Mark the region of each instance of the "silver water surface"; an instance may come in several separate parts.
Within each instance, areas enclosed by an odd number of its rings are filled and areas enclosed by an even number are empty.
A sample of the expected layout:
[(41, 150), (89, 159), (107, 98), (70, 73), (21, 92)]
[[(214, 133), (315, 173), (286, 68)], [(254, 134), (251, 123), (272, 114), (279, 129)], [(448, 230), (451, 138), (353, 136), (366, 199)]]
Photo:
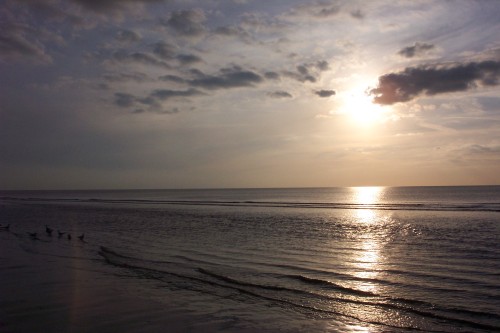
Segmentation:
[[(26, 250), (45, 255), (76, 257), (84, 261), (86, 269), (95, 269), (136, 287), (139, 293), (155, 299), (175, 298), (186, 310), (228, 323), (233, 329), (301, 331), (376, 332), (434, 331), (445, 332), (487, 332), (500, 330), (500, 212), (500, 187), (385, 188), (369, 187), (332, 189), (288, 189), (56, 192), (2, 193), (2, 221), (9, 222)], [(67, 244), (46, 237), (36, 242), (27, 241), (26, 232), (43, 228), (46, 224), (78, 234), (85, 231), (87, 242), (77, 253)]]

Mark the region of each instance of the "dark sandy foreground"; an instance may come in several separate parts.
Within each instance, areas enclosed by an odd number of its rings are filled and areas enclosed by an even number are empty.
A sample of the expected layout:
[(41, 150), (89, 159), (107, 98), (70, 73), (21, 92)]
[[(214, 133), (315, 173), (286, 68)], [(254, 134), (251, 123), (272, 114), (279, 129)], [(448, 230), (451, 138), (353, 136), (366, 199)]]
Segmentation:
[(113, 273), (93, 269), (100, 266), (99, 262), (88, 265), (89, 259), (67, 256), (67, 252), (60, 257), (37, 252), (37, 248), (44, 248), (24, 235), (16, 236), (12, 233), (1, 231), (0, 236), (0, 332), (20, 333), (25, 332), (183, 332), (212, 332), (224, 330), (225, 324), (191, 314), (187, 314), (177, 308), (169, 298), (159, 300), (141, 297), (139, 290), (131, 288), (127, 283), (127, 279), (113, 277)]

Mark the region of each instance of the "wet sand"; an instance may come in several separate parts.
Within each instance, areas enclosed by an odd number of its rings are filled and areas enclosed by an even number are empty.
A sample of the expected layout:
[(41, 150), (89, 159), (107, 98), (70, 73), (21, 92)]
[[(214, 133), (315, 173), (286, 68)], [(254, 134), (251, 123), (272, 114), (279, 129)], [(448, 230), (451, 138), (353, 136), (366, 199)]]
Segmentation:
[(192, 332), (215, 332), (220, 330), (223, 323), (212, 322), (208, 319), (186, 314), (176, 309), (174, 301), (167, 299), (157, 300), (140, 296), (140, 292), (127, 285), (126, 279), (117, 279), (103, 271), (92, 270), (86, 263), (88, 259), (71, 258), (64, 254), (60, 257), (49, 254), (37, 253), (33, 250), (42, 240), (32, 240), (27, 236), (21, 235), (17, 237), (7, 232), (0, 232), (0, 331), (16, 333), (29, 332)]

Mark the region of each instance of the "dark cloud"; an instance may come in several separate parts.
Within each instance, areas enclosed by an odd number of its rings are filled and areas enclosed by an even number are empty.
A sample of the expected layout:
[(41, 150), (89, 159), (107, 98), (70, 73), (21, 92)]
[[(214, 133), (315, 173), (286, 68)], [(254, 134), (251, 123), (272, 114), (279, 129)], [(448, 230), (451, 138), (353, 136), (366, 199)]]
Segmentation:
[(217, 27), (213, 32), (218, 35), (231, 36), (239, 36), (244, 30), (239, 27), (233, 26), (224, 26), (222, 27)]
[(366, 16), (365, 15), (362, 11), (358, 9), (359, 10), (354, 10), (350, 12), (351, 16), (354, 18), (358, 19), (362, 19)]
[(283, 75), (294, 79), (300, 82), (312, 82), (312, 83), (316, 82), (322, 72), (329, 69), (329, 65), (327, 61), (318, 61), (315, 63), (298, 65), (295, 72), (291, 71), (283, 71)]
[(153, 91), (150, 96), (151, 97), (156, 98), (163, 101), (171, 98), (178, 97), (188, 97), (192, 96), (201, 95), (202, 93), (196, 89), (180, 90), (159, 89), (154, 91)]
[(170, 108), (164, 109), (165, 108), (157, 109), (149, 109), (147, 110), (140, 108), (134, 110), (133, 113), (140, 113), (151, 112), (159, 114), (175, 114), (180, 112), (181, 110), (177, 107), (172, 107), (174, 108)]
[(278, 80), (280, 78), (280, 74), (275, 72), (266, 72), (264, 75), (265, 78), (267, 79), (274, 80)]
[(141, 36), (137, 33), (133, 31), (129, 30), (122, 30), (118, 32), (116, 36), (116, 39), (121, 42), (125, 42), (129, 43), (136, 42), (141, 40)]
[(289, 93), (285, 91), (276, 91), (272, 92), (269, 92), (267, 95), (272, 98), (292, 98), (293, 96)]
[(409, 46), (402, 49), (397, 53), (402, 56), (407, 58), (411, 58), (415, 56), (419, 56), (424, 54), (428, 51), (433, 49), (436, 47), (432, 44), (431, 44), (416, 42), (413, 46)]
[(186, 81), (185, 79), (179, 76), (175, 75), (163, 75), (165, 76), (160, 76), (158, 79), (162, 81), (167, 81), (179, 83), (185, 83)]
[(500, 146), (487, 146), (475, 144), (470, 146), (466, 148), (467, 150), (470, 154), (483, 155), (490, 155), (495, 157), (498, 158), (500, 153)]
[(205, 76), (205, 74), (201, 71), (195, 68), (191, 69), (190, 68), (189, 72), (191, 75), (201, 77)]
[(246, 30), (241, 27), (237, 26), (222, 26), (224, 27), (219, 27), (214, 30), (213, 33), (217, 35), (224, 36), (232, 37), (236, 37), (240, 39), (245, 42), (248, 42), (252, 40), (251, 36)]
[(193, 54), (177, 54), (178, 49), (176, 46), (163, 42), (158, 42), (153, 45), (153, 53), (160, 58), (164, 60), (176, 60), (183, 65), (189, 65), (195, 63), (201, 62), (203, 60), (197, 56)]
[(379, 77), (378, 87), (370, 90), (370, 94), (375, 96), (374, 101), (375, 103), (388, 105), (400, 102), (407, 102), (423, 94), (428, 95), (463, 91), (480, 86), (494, 86), (498, 85), (500, 76), (500, 61), (489, 60), (480, 62), (473, 62), (461, 64), (436, 65), (407, 68), (401, 72), (387, 74)]
[(202, 62), (202, 59), (195, 55), (191, 54), (180, 54), (176, 56), (176, 59), (183, 65), (190, 65), (195, 63)]
[(337, 93), (333, 90), (320, 90), (318, 91), (314, 91), (315, 94), (320, 97), (324, 98), (332, 96), (336, 94)]
[(134, 105), (136, 101), (136, 97), (130, 94), (126, 93), (115, 93), (115, 103), (117, 106), (124, 107), (130, 107)]
[(319, 70), (321, 71), (325, 71), (329, 69), (329, 63), (327, 61), (323, 60), (315, 63), (314, 66), (315, 67)]
[(118, 92), (114, 94), (115, 99), (114, 104), (123, 108), (133, 108), (133, 113), (151, 112), (165, 114), (170, 114), (179, 112), (178, 107), (171, 107), (166, 110), (162, 102), (170, 99), (182, 97), (190, 97), (199, 95), (203, 95), (203, 93), (195, 89), (181, 90), (158, 89), (153, 91), (146, 97), (137, 97), (131, 94), (122, 92)]
[(340, 9), (338, 6), (327, 6), (329, 7), (325, 7), (315, 13), (314, 12), (315, 16), (324, 18), (325, 17), (330, 17), (335, 15), (339, 13)]
[(171, 14), (169, 19), (161, 22), (164, 26), (171, 28), (179, 34), (185, 36), (190, 37), (194, 37), (202, 35), (205, 31), (205, 27), (203, 25), (206, 19), (205, 15), (203, 11), (198, 9), (191, 10), (186, 10), (176, 11)]
[(210, 90), (252, 86), (263, 81), (263, 78), (259, 75), (252, 71), (245, 70), (238, 66), (233, 66), (233, 67), (221, 69), (217, 75), (206, 75), (201, 72), (197, 72), (197, 77), (189, 81), (190, 85)]
[(23, 59), (41, 63), (49, 63), (52, 61), (52, 57), (46, 53), (44, 45), (36, 40), (30, 40), (22, 33), (18, 31), (9, 31), (4, 30), (0, 32), (0, 59), (12, 61), (25, 60)]
[(68, 9), (70, 8), (62, 8), (61, 4), (53, 1), (27, 0), (17, 2), (26, 8), (26, 6), (30, 7), (33, 15), (43, 17), (44, 21), (58, 22), (62, 22), (64, 21), (70, 24), (71, 27), (75, 28), (79, 28), (88, 27), (90, 23), (84, 17), (80, 16), (80, 13), (71, 13)]
[[(11, 0), (4, 0), (1, 4), (5, 6), (0, 8), (0, 14), (2, 17), (0, 20), (0, 25), (5, 24), (13, 18), (13, 22), (26, 24), (28, 25), (32, 24), (31, 27), (35, 33), (39, 33), (45, 27), (49, 26), (45, 24), (38, 24), (37, 21), (45, 23), (49, 22), (54, 23), (60, 23), (64, 22), (70, 24), (65, 29), (73, 29), (86, 28), (94, 26), (93, 20), (83, 16), (71, 6), (64, 6), (56, 1), (44, 0), (25, 0), (21, 1)], [(1, 26), (0, 31), (5, 29)]]
[(59, 46), (65, 43), (64, 39), (59, 34), (54, 33), (42, 26), (38, 27), (24, 18), (31, 13), (26, 13), (32, 8), (28, 5), (23, 8), (22, 4), (7, 1), (4, 9), (0, 4), (0, 60), (11, 62), (18, 62), (25, 61), (35, 63), (44, 64), (51, 63), (53, 59), (47, 50), (48, 44)]
[(149, 80), (148, 76), (146, 74), (137, 72), (135, 73), (108, 73), (103, 75), (103, 77), (106, 81), (111, 82), (127, 82), (131, 81), (139, 83), (145, 82)]
[(72, 0), (75, 2), (81, 5), (85, 8), (95, 11), (106, 11), (118, 7), (122, 6), (125, 1), (115, 0)]
[(163, 42), (159, 42), (153, 45), (153, 53), (159, 57), (160, 58), (167, 60), (174, 58), (177, 51), (177, 48), (173, 45)]
[(148, 53), (139, 52), (129, 53), (123, 50), (120, 50), (113, 53), (112, 58), (114, 61), (123, 62), (133, 62), (145, 65), (149, 65), (161, 67), (168, 69), (172, 67), (167, 63), (158, 59), (152, 55)]
[(163, 0), (73, 0), (74, 2), (79, 4), (83, 7), (90, 10), (97, 12), (106, 12), (119, 10), (126, 9), (128, 5), (136, 3), (138, 4), (145, 3), (161, 2)]
[(299, 72), (300, 73), (289, 71), (285, 71), (284, 70), (283, 75), (291, 78), (300, 82), (308, 82), (306, 81), (312, 82), (316, 82), (316, 78), (312, 75), (305, 75)]

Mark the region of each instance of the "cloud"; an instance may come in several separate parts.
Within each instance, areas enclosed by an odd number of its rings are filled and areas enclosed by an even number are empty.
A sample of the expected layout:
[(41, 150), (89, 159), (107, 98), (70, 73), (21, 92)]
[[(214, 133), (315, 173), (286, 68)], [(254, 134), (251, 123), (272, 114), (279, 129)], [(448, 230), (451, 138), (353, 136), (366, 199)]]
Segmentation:
[(195, 89), (181, 90), (158, 89), (153, 91), (147, 97), (137, 97), (131, 94), (122, 92), (118, 92), (114, 94), (115, 99), (114, 104), (123, 108), (134, 108), (133, 112), (136, 113), (150, 112), (166, 114), (170, 114), (179, 112), (178, 107), (170, 107), (167, 111), (162, 103), (163, 102), (170, 99), (182, 97), (190, 97), (204, 94), (200, 91)]
[(52, 45), (61, 46), (66, 43), (59, 33), (54, 33), (42, 26), (37, 26), (33, 24), (26, 18), (31, 7), (29, 6), (23, 6), (19, 3), (6, 1), (4, 9), (0, 4), (0, 61), (17, 62), (25, 61), (33, 63), (43, 64), (52, 63), (53, 59), (49, 53), (47, 45)]
[(174, 97), (187, 97), (194, 96), (202, 94), (201, 92), (195, 89), (181, 90), (157, 89), (159, 90), (157, 90), (153, 91), (150, 96), (151, 97), (156, 98), (163, 101)]
[(177, 54), (177, 47), (171, 44), (163, 42), (158, 42), (153, 45), (153, 53), (160, 58), (164, 60), (177, 60), (180, 64), (185, 65), (190, 65), (194, 63), (202, 62), (202, 59), (197, 56), (193, 54)]
[(291, 10), (292, 11), (288, 14), (293, 17), (297, 16), (300, 17), (311, 17), (323, 19), (332, 17), (337, 15), (340, 11), (340, 7), (336, 4), (322, 1), (321, 2), (302, 4)]
[(365, 15), (361, 10), (357, 9), (358, 10), (354, 10), (350, 12), (350, 15), (354, 18), (358, 19), (362, 19), (366, 16)]
[(33, 40), (28, 40), (25, 35), (20, 32), (4, 30), (5, 31), (0, 32), (0, 59), (13, 61), (24, 60), (28, 60), (39, 63), (48, 63), (52, 62), (52, 57), (46, 53), (45, 48), (39, 41)]
[(186, 10), (176, 11), (172, 12), (169, 19), (161, 21), (162, 25), (163, 25), (172, 29), (179, 34), (183, 36), (192, 37), (200, 36), (205, 32), (205, 28), (203, 25), (206, 19), (205, 15), (203, 11), (199, 9), (193, 9), (191, 10)]
[(198, 77), (195, 78), (188, 81), (190, 85), (210, 90), (235, 88), (240, 87), (248, 87), (263, 81), (263, 78), (259, 75), (252, 71), (245, 70), (238, 66), (235, 66), (227, 68), (222, 68), (217, 75), (207, 75), (200, 72), (196, 72)]
[(134, 105), (136, 101), (136, 97), (130, 94), (126, 93), (115, 93), (115, 103), (117, 106), (124, 107), (130, 107)]
[(112, 60), (120, 62), (133, 62), (145, 65), (149, 65), (161, 67), (169, 69), (172, 67), (167, 63), (158, 59), (149, 53), (139, 52), (128, 53), (128, 52), (123, 50), (119, 50), (114, 52), (112, 56)]
[(320, 97), (323, 98), (331, 97), (337, 93), (333, 90), (320, 90), (318, 91), (313, 92)]
[(116, 39), (121, 42), (131, 43), (136, 42), (141, 40), (141, 36), (137, 33), (131, 30), (122, 30), (118, 32), (116, 36)]
[(321, 17), (330, 17), (336, 15), (340, 10), (341, 9), (337, 6), (328, 6), (330, 7), (325, 7), (315, 13), (314, 12), (314, 16)]
[(199, 57), (195, 55), (191, 54), (180, 54), (176, 56), (176, 59), (183, 65), (190, 65), (196, 63), (202, 62), (202, 59)]
[(322, 72), (329, 69), (329, 65), (327, 61), (317, 61), (316, 63), (308, 64), (302, 64), (297, 66), (295, 72), (289, 71), (283, 71), (283, 75), (291, 78), (296, 80), (300, 82), (312, 82), (312, 83), (316, 82)]
[(498, 85), (500, 76), (500, 61), (488, 60), (487, 61), (424, 66), (407, 68), (402, 72), (386, 74), (379, 78), (378, 87), (370, 90), (370, 94), (375, 96), (373, 101), (379, 104), (388, 105), (400, 102), (406, 102), (424, 94), (430, 96), (445, 93), (464, 91), (481, 86), (494, 86)]
[(276, 91), (272, 92), (269, 92), (267, 95), (272, 98), (292, 98), (293, 96), (289, 93), (285, 91)]
[(472, 162), (475, 161), (479, 161), (483, 164), (488, 163), (495, 163), (497, 166), (500, 159), (500, 146), (496, 145), (473, 144), (469, 144), (469, 145), (458, 148), (452, 151), (451, 152), (455, 162), (462, 163)]
[(428, 51), (433, 49), (436, 47), (432, 44), (431, 44), (416, 42), (413, 46), (409, 46), (402, 49), (397, 53), (402, 56), (407, 58), (411, 58), (415, 56), (420, 56), (424, 54)]
[(152, 112), (160, 114), (175, 114), (180, 112), (180, 109), (177, 107), (172, 107), (174, 108), (160, 109), (152, 109), (146, 110), (142, 108), (135, 109), (133, 112), (138, 114), (148, 112)]
[(269, 71), (264, 74), (264, 77), (267, 79), (274, 80), (278, 80), (280, 78), (280, 74), (276, 72)]
[[(64, 22), (70, 25), (64, 29), (73, 28), (75, 29), (93, 27), (95, 24), (89, 17), (85, 17), (73, 6), (60, 3), (54, 0), (25, 0), (21, 1), (11, 0), (4, 0), (0, 9), (2, 17), (2, 25), (10, 21), (18, 24), (22, 23), (28, 25), (32, 24), (31, 29), (38, 34), (43, 30), (43, 27), (49, 27), (49, 25), (39, 23), (43, 22), (45, 23), (49, 22), (58, 24)], [(6, 29), (3, 26), (0, 30)], [(61, 31), (56, 32), (61, 33)]]
[[(317, 61), (316, 63), (304, 64), (297, 66), (296, 71), (285, 71), (281, 73), (271, 71), (265, 72), (265, 74), (261, 75), (251, 70), (245, 69), (237, 65), (221, 68), (216, 74), (207, 74), (195, 68), (188, 71), (189, 75), (187, 77), (183, 77), (176, 75), (168, 75), (160, 76), (159, 80), (168, 82), (183, 83), (195, 88), (200, 88), (208, 90), (229, 89), (243, 87), (252, 87), (266, 80), (278, 80), (282, 75), (296, 80), (300, 82), (316, 82), (322, 71), (329, 69), (328, 61)], [(202, 61), (197, 56), (189, 61)], [(175, 56), (178, 60), (179, 56)]]
[(163, 42), (158, 42), (153, 45), (153, 53), (159, 57), (163, 59), (168, 60), (174, 58), (175, 54), (176, 54), (177, 48), (173, 45)]
[(133, 73), (107, 73), (103, 75), (103, 77), (106, 81), (111, 82), (127, 82), (131, 81), (139, 83), (145, 82), (149, 80), (148, 76), (143, 73), (135, 72)]
[(475, 144), (468, 147), (467, 148), (468, 152), (472, 154), (483, 155), (490, 155), (495, 157), (498, 158), (500, 153), (500, 146), (488, 146)]
[(246, 43), (250, 43), (253, 41), (252, 37), (246, 30), (241, 27), (237, 26), (221, 26), (223, 27), (218, 27), (212, 32), (216, 35), (228, 37), (235, 37), (239, 39), (243, 42)]
[(72, 0), (76, 3), (87, 9), (95, 12), (104, 13), (108, 13), (114, 11), (127, 9), (129, 5), (138, 4), (160, 2), (163, 0)]
[(181, 77), (176, 75), (172, 75), (168, 74), (169, 75), (164, 75), (157, 78), (162, 81), (167, 81), (179, 83), (183, 83), (187, 81), (185, 79)]

